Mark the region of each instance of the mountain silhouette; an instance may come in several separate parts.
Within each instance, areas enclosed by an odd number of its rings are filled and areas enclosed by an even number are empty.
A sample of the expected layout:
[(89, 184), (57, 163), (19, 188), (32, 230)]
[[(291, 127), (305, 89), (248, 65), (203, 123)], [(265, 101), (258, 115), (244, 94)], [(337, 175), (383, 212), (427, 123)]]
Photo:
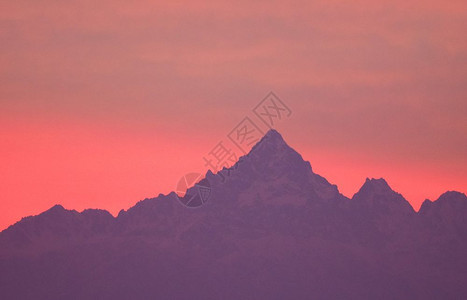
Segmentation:
[[(458, 192), (447, 192), (435, 201), (426, 200), (417, 213), (403, 196), (393, 190), (384, 179), (367, 179), (359, 191), (350, 199), (341, 194), (336, 186), (314, 172), (310, 164), (288, 145), (276, 130), (270, 130), (253, 148), (234, 165), (215, 174), (209, 171), (199, 184), (210, 184), (209, 200), (199, 208), (184, 207), (175, 192), (142, 200), (128, 210), (122, 210), (116, 218), (104, 210), (91, 209), (79, 212), (57, 205), (38, 215), (24, 218), (0, 233), (0, 299), (466, 299), (467, 292), (467, 196)], [(196, 185), (188, 190), (195, 191)]]

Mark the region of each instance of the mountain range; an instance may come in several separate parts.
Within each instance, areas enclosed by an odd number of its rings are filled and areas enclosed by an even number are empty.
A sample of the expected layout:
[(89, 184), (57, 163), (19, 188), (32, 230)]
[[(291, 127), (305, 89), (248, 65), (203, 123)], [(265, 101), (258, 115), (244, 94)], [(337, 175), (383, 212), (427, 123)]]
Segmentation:
[[(128, 210), (123, 210), (115, 217), (105, 210), (89, 209), (79, 212), (56, 205), (41, 214), (24, 218), (0, 233), (0, 299), (467, 299), (467, 198), (464, 193), (447, 191), (435, 201), (426, 200), (417, 213), (402, 195), (392, 190), (384, 179), (367, 179), (358, 192), (350, 199), (341, 194), (336, 186), (314, 172), (310, 164), (288, 145), (276, 130), (270, 130), (254, 147), (233, 166), (215, 174), (209, 171), (199, 184), (210, 187), (209, 200), (199, 208), (185, 208), (175, 192), (142, 200)], [(188, 190), (187, 194), (197, 192), (196, 185)]]

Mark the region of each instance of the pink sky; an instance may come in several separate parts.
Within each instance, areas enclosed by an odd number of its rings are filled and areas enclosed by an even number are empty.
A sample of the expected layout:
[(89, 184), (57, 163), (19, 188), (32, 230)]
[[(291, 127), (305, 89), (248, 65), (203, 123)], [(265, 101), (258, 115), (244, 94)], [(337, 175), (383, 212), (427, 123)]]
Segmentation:
[(299, 1), (278, 2), (264, 1), (208, 2), (100, 1), (3, 1), (0, 9), (0, 230), (27, 215), (36, 214), (59, 202), (69, 209), (104, 208), (115, 214), (140, 200), (173, 190), (179, 178), (188, 172), (203, 170), (203, 158), (272, 89), (292, 110), (292, 116), (277, 127), (288, 143), (310, 161), (314, 170), (338, 185), (341, 192), (351, 198), (367, 177), (383, 177), (417, 209), (425, 198), (435, 199), (446, 190), (467, 191), (467, 38), (467, 3), (463, 1)]

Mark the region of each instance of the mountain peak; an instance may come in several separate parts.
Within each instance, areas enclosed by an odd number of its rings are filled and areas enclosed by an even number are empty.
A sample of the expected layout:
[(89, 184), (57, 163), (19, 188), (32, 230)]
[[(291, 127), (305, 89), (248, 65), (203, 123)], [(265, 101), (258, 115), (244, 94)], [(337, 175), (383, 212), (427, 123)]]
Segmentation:
[(293, 173), (306, 173), (311, 169), (309, 163), (304, 161), (301, 155), (286, 143), (281, 134), (276, 129), (270, 129), (250, 151), (246, 156), (252, 167), (259, 167), (260, 176), (268, 175), (268, 174), (276, 172), (283, 173), (289, 171)]
[(48, 216), (46, 217), (60, 218), (63, 216), (71, 214), (78, 213), (74, 210), (69, 210), (65, 209), (62, 205), (58, 204), (56, 204), (41, 214), (39, 215)]
[[(256, 195), (261, 194), (257, 191), (262, 187), (264, 198), (268, 204), (273, 203), (272, 198), (281, 199), (276, 203), (285, 203), (290, 204), (299, 202), (287, 201), (285, 195), (290, 199), (295, 198), (290, 196), (293, 193), (303, 195), (301, 204), (310, 199), (317, 201), (332, 201), (346, 198), (338, 192), (337, 186), (330, 184), (325, 178), (314, 173), (309, 162), (304, 160), (300, 154), (286, 143), (281, 134), (276, 129), (270, 129), (252, 148), (247, 155), (240, 157), (237, 163), (228, 170), (220, 170), (220, 175), (207, 171), (206, 178), (211, 180), (211, 187), (216, 190), (220, 183), (224, 183), (225, 178), (229, 177), (229, 185), (222, 185), (222, 190), (227, 186), (231, 185), (235, 193), (241, 193), (240, 186), (243, 188), (250, 187), (256, 187), (250, 192)], [(277, 191), (272, 196), (271, 191)], [(227, 193), (232, 194), (232, 189)]]
[(374, 179), (376, 178), (366, 178), (365, 182), (361, 189), (362, 190), (368, 190), (373, 192), (377, 194), (384, 194), (394, 192), (384, 178)]
[(282, 135), (275, 129), (271, 129), (265, 134), (265, 138), (266, 137), (270, 139), (274, 139), (284, 141)]
[(459, 202), (463, 201), (467, 201), (467, 196), (463, 193), (455, 191), (447, 191), (440, 196), (437, 201), (459, 201)]
[(253, 153), (266, 151), (267, 152), (276, 152), (279, 150), (284, 150), (288, 148), (292, 150), (286, 143), (282, 136), (278, 131), (274, 129), (270, 129), (260, 140), (260, 141), (255, 144), (250, 151), (249, 155)]
[(376, 179), (372, 178), (367, 178), (365, 182), (358, 192), (352, 197), (352, 203), (362, 207), (371, 207), (376, 208), (381, 213), (401, 213), (405, 214), (414, 212), (413, 208), (405, 198), (400, 194), (394, 191), (383, 178)]
[(48, 210), (46, 211), (64, 211), (65, 209), (62, 205), (58, 204), (57, 204), (53, 206)]
[(452, 215), (457, 214), (465, 214), (467, 211), (467, 196), (463, 193), (455, 191), (447, 191), (440, 196), (436, 201), (425, 200), (421, 206), (419, 212), (421, 215), (434, 214), (439, 214), (448, 216), (452, 217)]

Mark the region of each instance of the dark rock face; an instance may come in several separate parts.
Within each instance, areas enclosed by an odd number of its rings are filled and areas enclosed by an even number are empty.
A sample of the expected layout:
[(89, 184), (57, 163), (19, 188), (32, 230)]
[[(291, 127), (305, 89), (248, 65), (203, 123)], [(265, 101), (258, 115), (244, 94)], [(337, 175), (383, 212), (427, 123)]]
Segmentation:
[(174, 193), (144, 200), (115, 218), (104, 210), (86, 210), (80, 213), (57, 205), (37, 216), (25, 218), (0, 234), (0, 299), (462, 299), (467, 298), (467, 196), (457, 192), (447, 192), (434, 202), (427, 200), (417, 214), (401, 195), (393, 191), (384, 179), (368, 179), (351, 200), (340, 194), (336, 186), (314, 172), (298, 153), (288, 146), (277, 131), (272, 130), (245, 156), (240, 158), (236, 165), (217, 174), (207, 172), (205, 180), (209, 181), (211, 192), (210, 200), (201, 208), (189, 209), (181, 205)]

